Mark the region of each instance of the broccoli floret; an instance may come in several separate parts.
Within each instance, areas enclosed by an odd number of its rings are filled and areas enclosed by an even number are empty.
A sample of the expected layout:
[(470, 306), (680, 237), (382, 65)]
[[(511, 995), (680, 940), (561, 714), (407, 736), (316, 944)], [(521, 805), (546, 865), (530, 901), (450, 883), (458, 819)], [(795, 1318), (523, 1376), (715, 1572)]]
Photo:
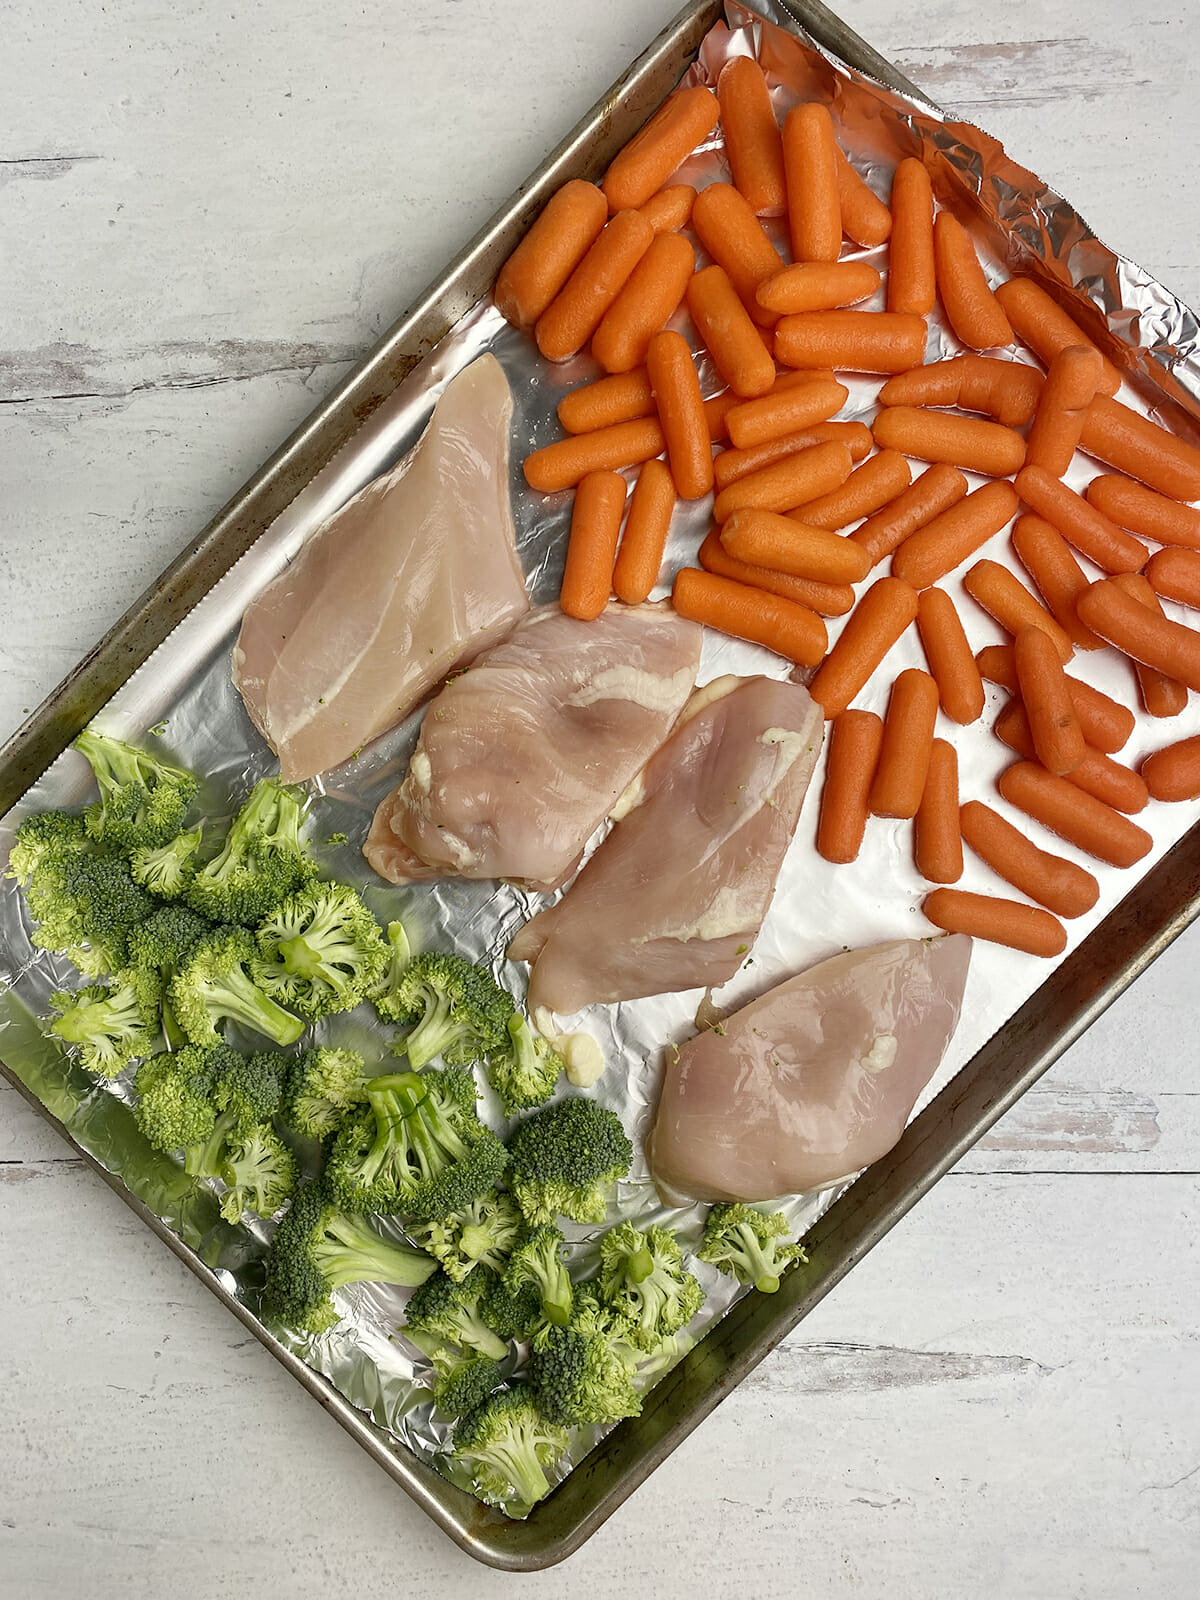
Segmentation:
[(82, 816), (58, 810), (30, 815), (20, 825), (10, 852), (8, 875), (16, 879), (22, 888), (27, 887), (35, 870), (47, 856), (58, 858), (76, 851), (87, 851), (90, 847)]
[(271, 1218), (294, 1193), (297, 1175), (296, 1164), (288, 1148), (270, 1127), (259, 1124), (243, 1134), (234, 1134), (227, 1143), (219, 1174), (228, 1189), (221, 1203), (221, 1215), (229, 1221), (237, 1222), (247, 1208), (263, 1218)]
[(222, 850), (197, 872), (185, 894), (189, 906), (216, 921), (255, 927), (289, 895), (314, 878), (318, 867), (300, 838), (307, 803), (303, 794), (272, 779), (263, 779), (254, 788), (231, 824)]
[(283, 1058), (262, 1051), (248, 1056), (222, 1046), (209, 1056), (211, 1080), (210, 1098), (215, 1114), (212, 1127), (206, 1139), (185, 1148), (185, 1170), (193, 1176), (224, 1178), (231, 1147), (268, 1122), (278, 1108), (282, 1097)]
[(480, 1313), (488, 1326), (503, 1339), (529, 1339), (544, 1322), (541, 1297), (536, 1286), (528, 1281), (511, 1290), (506, 1284), (502, 1275), (488, 1271), (474, 1276), (483, 1279), (483, 1292), (480, 1304)]
[(467, 1354), (443, 1346), (431, 1356), (436, 1375), (433, 1387), (433, 1397), (436, 1410), (447, 1417), (459, 1417), (483, 1403), (502, 1383), (500, 1364), (489, 1357)]
[(616, 1114), (583, 1096), (571, 1096), (542, 1109), (520, 1123), (509, 1140), (510, 1166), (509, 1187), (527, 1220), (534, 1224), (551, 1223), (559, 1213), (578, 1221), (601, 1222), (606, 1216), (608, 1190), (629, 1172), (633, 1148)]
[(527, 1230), (511, 1255), (503, 1273), (505, 1285), (511, 1291), (516, 1291), (525, 1283), (532, 1284), (537, 1291), (542, 1313), (550, 1323), (562, 1326), (569, 1322), (572, 1308), (572, 1288), (563, 1257), (564, 1245), (563, 1236), (557, 1227), (548, 1224)]
[(79, 1048), (82, 1066), (105, 1078), (116, 1078), (133, 1060), (150, 1055), (158, 1043), (161, 990), (154, 975), (128, 968), (108, 986), (89, 986), (75, 993), (61, 992), (51, 995), (51, 1004), (57, 1014), (50, 1026), (53, 1034)]
[(762, 1293), (773, 1293), (778, 1290), (783, 1269), (793, 1260), (806, 1261), (807, 1257), (800, 1243), (787, 1243), (790, 1226), (781, 1212), (765, 1213), (747, 1204), (739, 1202), (714, 1204), (707, 1214), (701, 1246), (697, 1253), (699, 1258), (744, 1284), (752, 1284)]
[(454, 1457), (470, 1468), (482, 1494), (498, 1502), (515, 1500), (527, 1506), (535, 1505), (550, 1491), (545, 1469), (556, 1464), (565, 1453), (569, 1442), (567, 1430), (547, 1420), (540, 1412), (529, 1386), (520, 1384), (493, 1396), (461, 1419), (456, 1428), (451, 1449)]
[(285, 1092), (283, 1115), (288, 1124), (299, 1132), (320, 1140), (336, 1131), (352, 1108), (366, 1103), (367, 1072), (361, 1055), (348, 1049), (321, 1047), (302, 1052), (290, 1063)]
[(387, 926), (385, 936), (386, 951), (384, 968), (369, 992), (370, 997), (383, 1021), (399, 1022), (391, 997), (403, 972), (412, 960), (412, 949), (402, 921), (392, 921)]
[(334, 1289), (360, 1282), (387, 1283), (415, 1288), (437, 1269), (432, 1258), (389, 1240), (367, 1226), (362, 1217), (345, 1213), (332, 1200), (321, 1182), (310, 1182), (300, 1189), (276, 1231), (267, 1255), (264, 1309), (273, 1319), (303, 1331), (321, 1334), (340, 1320), (331, 1298)]
[(257, 988), (249, 974), (256, 957), (253, 939), (243, 928), (219, 926), (186, 955), (169, 987), (169, 997), (176, 1019), (190, 1042), (209, 1046), (221, 1041), (220, 1029), (229, 1019), (284, 1045), (294, 1042), (304, 1032), (304, 1022), (272, 1001)]
[(134, 1110), (135, 1120), (149, 1143), (164, 1153), (203, 1147), (212, 1134), (218, 1116), (211, 1097), (216, 1073), (224, 1056), (234, 1054), (225, 1050), (207, 1051), (194, 1046), (186, 1046), (178, 1051), (156, 1055), (141, 1065), (134, 1081), (140, 1098)]
[(477, 1265), (501, 1272), (507, 1256), (523, 1231), (523, 1223), (516, 1206), (506, 1194), (496, 1192), (480, 1196), (460, 1212), (413, 1226), (410, 1230), (419, 1243), (433, 1255), (451, 1278), (461, 1282)]
[(488, 1053), (487, 1073), (489, 1081), (500, 1097), (505, 1110), (509, 1114), (541, 1104), (552, 1095), (566, 1063), (543, 1037), (532, 1030), (525, 1016), (514, 1012), (506, 1024), (508, 1042)]
[(411, 1067), (416, 1071), (440, 1054), (450, 1065), (469, 1065), (508, 1042), (507, 1023), (515, 1008), (511, 996), (496, 984), (490, 973), (457, 955), (429, 951), (410, 960), (386, 998), (375, 999), (380, 1014), (399, 1023), (415, 1023), (403, 1041), (395, 1046), (396, 1052), (407, 1054)]
[(153, 894), (162, 899), (175, 900), (182, 895), (194, 877), (196, 855), (200, 848), (203, 832), (202, 825), (177, 835), (163, 844), (134, 850), (130, 857), (130, 870), (135, 880)]
[(471, 1074), (459, 1068), (381, 1076), (366, 1083), (369, 1107), (350, 1114), (338, 1132), (327, 1164), (328, 1179), (337, 1198), (349, 1209), (403, 1213), (419, 1219), (439, 1219), (455, 1214), (499, 1183), (507, 1163), (507, 1152), (495, 1134), (480, 1121), (475, 1111), (476, 1087)]
[(651, 1355), (690, 1321), (705, 1300), (704, 1292), (698, 1280), (683, 1267), (681, 1248), (672, 1232), (656, 1225), (643, 1232), (627, 1221), (609, 1230), (600, 1241), (600, 1286), (602, 1295), (629, 1324), (631, 1340), (637, 1348)]
[(100, 734), (89, 728), (78, 737), (73, 747), (88, 760), (100, 790), (100, 800), (85, 809), (85, 825), (90, 836), (126, 853), (163, 845), (180, 831), (188, 807), (198, 788), (195, 776), (127, 743)]
[(129, 936), (133, 929), (156, 909), (156, 904), (132, 878), (125, 862), (118, 857), (93, 849), (46, 847), (34, 868), (26, 892), (30, 911), (38, 923), (31, 940), (38, 947), (65, 953), (87, 978), (119, 972), (129, 964)]
[(254, 970), (256, 982), (272, 999), (311, 1020), (354, 1008), (378, 979), (386, 964), (387, 952), (378, 923), (354, 890), (342, 884), (323, 882), (309, 885), (287, 898), (260, 927), (257, 937), (260, 959)]
[(131, 930), (128, 945), (132, 964), (155, 977), (160, 989), (160, 1025), (169, 1048), (177, 1049), (187, 1041), (176, 1020), (168, 998), (168, 989), (182, 960), (211, 931), (211, 924), (182, 905), (167, 905), (159, 908), (143, 923)]
[(488, 1325), (481, 1314), (480, 1305), (484, 1287), (479, 1274), (472, 1274), (465, 1282), (457, 1283), (443, 1271), (439, 1270), (426, 1279), (414, 1293), (407, 1306), (404, 1330), (420, 1348), (429, 1349), (428, 1340), (459, 1346), (499, 1361), (507, 1354), (508, 1346)]
[(601, 1425), (640, 1414), (641, 1400), (634, 1386), (634, 1367), (590, 1319), (564, 1326), (544, 1325), (533, 1338), (528, 1377), (541, 1411), (550, 1421), (564, 1426)]

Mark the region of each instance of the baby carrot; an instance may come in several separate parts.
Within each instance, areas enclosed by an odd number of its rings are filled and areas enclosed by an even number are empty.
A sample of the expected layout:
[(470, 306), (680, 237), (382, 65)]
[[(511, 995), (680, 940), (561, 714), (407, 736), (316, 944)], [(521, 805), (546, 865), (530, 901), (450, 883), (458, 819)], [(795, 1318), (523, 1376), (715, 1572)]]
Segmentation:
[(915, 314), (925, 318), (933, 308), (936, 297), (936, 278), (933, 235), (933, 201), (930, 177), (922, 162), (910, 156), (900, 162), (895, 170), (891, 197), (892, 227), (887, 293), (888, 312)]
[(782, 259), (764, 230), (753, 209), (736, 187), (716, 181), (700, 192), (693, 207), (691, 223), (701, 243), (714, 262), (724, 269), (752, 319), (766, 328), (776, 323), (776, 313), (764, 308), (755, 297), (758, 286), (783, 270)]
[(923, 914), (936, 926), (950, 933), (960, 933), (1045, 958), (1052, 958), (1062, 953), (1066, 946), (1066, 933), (1059, 921), (1047, 911), (1015, 901), (949, 888), (939, 888), (927, 895), (922, 905)]
[(632, 605), (640, 604), (647, 599), (658, 577), (676, 499), (675, 485), (668, 467), (656, 458), (643, 464), (630, 499), (628, 515), (614, 566), (612, 584), (613, 591), (622, 602)]
[[(1134, 665), (1143, 707), (1149, 715), (1161, 719), (1172, 717), (1181, 713), (1187, 705), (1188, 688), (1169, 674), (1136, 660)], [(1159, 616), (1163, 615), (1161, 601), (1144, 574), (1121, 574), (1113, 578), (1113, 583), (1125, 594)]]
[(1052, 615), (1077, 647), (1090, 650), (1102, 647), (1103, 642), (1080, 622), (1075, 609), (1078, 598), (1089, 586), (1089, 580), (1080, 567), (1067, 543), (1053, 526), (1036, 515), (1026, 514), (1017, 518), (1012, 535), (1014, 550), (1036, 585)]
[(858, 582), (866, 576), (869, 566), (865, 553), (857, 546), (835, 533), (807, 526), (788, 517), (757, 509), (744, 509), (733, 513), (725, 522), (720, 534), (721, 542), (730, 555), (746, 563), (833, 585)]
[(600, 471), (587, 474), (580, 482), (576, 491), (565, 567), (560, 596), (560, 608), (570, 616), (586, 621), (594, 619), (603, 611), (611, 592), (613, 567), (626, 493), (626, 482), (616, 472)]
[(540, 352), (548, 361), (566, 361), (584, 347), (655, 237), (649, 223), (634, 211), (618, 212), (604, 228), (558, 294), (537, 321), (533, 332)]
[(1120, 813), (1061, 777), (1050, 774), (1034, 762), (1021, 761), (1004, 771), (997, 786), (1004, 799), (1081, 850), (1116, 867), (1130, 867), (1145, 856), (1153, 846), (1151, 836)]
[(844, 864), (854, 861), (860, 850), (869, 813), (868, 799), (877, 766), (883, 731), (883, 720), (875, 713), (859, 710), (845, 710), (833, 720), (818, 822), (816, 846), (819, 854), (830, 863)]
[(754, 212), (760, 215), (781, 215), (785, 206), (785, 185), (781, 136), (763, 69), (754, 58), (741, 56), (731, 59), (721, 70), (717, 85), (721, 125), (734, 183)]
[(944, 884), (956, 883), (964, 870), (959, 812), (957, 755), (953, 746), (943, 739), (933, 739), (927, 777), (915, 819), (914, 838), (914, 855), (918, 870), (928, 881)]
[(1122, 404), (1100, 394), (1088, 408), (1081, 436), (1081, 448), (1096, 458), (1165, 495), (1180, 501), (1200, 500), (1200, 451)]
[(852, 460), (848, 447), (840, 442), (830, 442), (812, 446), (738, 479), (716, 495), (713, 510), (714, 520), (721, 524), (738, 509), (755, 508), (782, 513), (839, 488), (850, 475)]
[(775, 391), (731, 408), (725, 420), (732, 443), (737, 449), (748, 449), (797, 432), (831, 418), (849, 398), (849, 390), (833, 378)]
[(1195, 736), (1164, 747), (1148, 756), (1142, 764), (1141, 773), (1153, 798), (1166, 803), (1200, 798), (1200, 736)]
[(593, 184), (576, 178), (563, 185), (554, 195), (499, 272), (493, 293), (494, 302), (505, 319), (518, 328), (531, 328), (560, 291), (602, 230), (607, 219), (607, 204), (600, 190)]
[(639, 212), (650, 224), (655, 234), (677, 231), (688, 224), (696, 196), (696, 188), (685, 184), (668, 186), (660, 190), (638, 208)]
[(917, 316), (886, 312), (835, 310), (822, 312), (801, 312), (781, 318), (775, 329), (775, 357), (782, 365), (799, 368), (824, 368), (891, 373), (906, 371), (923, 361), (927, 331), (925, 321)]
[(810, 685), (811, 697), (823, 707), (826, 718), (838, 717), (846, 709), (914, 618), (917, 611), (917, 596), (914, 590), (896, 578), (886, 577), (878, 580), (867, 590), (847, 620), (838, 639)]
[(853, 462), (859, 462), (869, 454), (873, 444), (869, 429), (859, 422), (839, 423), (819, 423), (803, 430), (745, 450), (725, 449), (715, 457), (714, 469), (717, 488), (722, 489), (738, 479), (814, 445), (828, 442), (843, 443), (849, 451)]
[(984, 412), (1007, 426), (1020, 426), (1032, 420), (1045, 380), (1032, 366), (971, 353), (930, 364), (890, 377), (879, 392), (878, 401), (883, 406), (956, 406), (966, 410)]
[(881, 411), (872, 425), (873, 435), (881, 448), (892, 448), (931, 462), (943, 462), (988, 476), (1007, 477), (1019, 471), (1025, 460), (1025, 442), (1018, 432), (997, 423), (972, 417), (959, 417), (937, 411), (898, 406)]
[(720, 109), (716, 95), (703, 86), (676, 90), (615, 158), (609, 167), (602, 185), (610, 210), (616, 212), (643, 205), (662, 187), (673, 172), (712, 131), (718, 120)]
[(934, 223), (934, 247), (937, 287), (951, 328), (960, 342), (978, 350), (1009, 345), (1013, 339), (1012, 329), (1003, 310), (989, 286), (970, 236), (960, 222), (948, 210), (938, 213)]
[(985, 804), (970, 800), (961, 807), (960, 822), (963, 839), (988, 867), (1010, 884), (1060, 917), (1075, 918), (1091, 910), (1099, 899), (1099, 885), (1094, 875), (1070, 861), (1041, 850), (1023, 833)]
[(591, 341), (591, 353), (607, 372), (615, 374), (631, 371), (644, 363), (651, 336), (664, 327), (680, 304), (694, 270), (695, 258), (692, 244), (679, 233), (665, 232), (654, 235), (647, 249), (597, 327)]
[(1020, 628), (1014, 639), (1014, 658), (1019, 686), (1037, 760), (1049, 771), (1064, 777), (1079, 766), (1086, 754), (1086, 744), (1070, 695), (1059, 653), (1046, 633), (1038, 626)]
[(870, 795), (870, 810), (877, 816), (906, 819), (916, 816), (928, 774), (938, 702), (937, 688), (931, 676), (919, 669), (911, 668), (901, 672), (893, 685), (888, 706), (878, 764)]
[(741, 402), (741, 397), (728, 388), (704, 401), (704, 405), (712, 442), (716, 443), (728, 438), (726, 419), (730, 409)]
[(946, 464), (937, 464), (928, 468), (916, 481), (885, 508), (872, 516), (849, 536), (862, 545), (875, 566), (912, 534), (965, 497), (968, 491), (967, 479), (957, 469)]
[[(1117, 811), (1127, 814), (1138, 813), (1148, 805), (1149, 795), (1143, 778), (1087, 744), (1084, 759), (1066, 776), (1069, 782)], [(1036, 754), (1029, 719), (1021, 702), (1014, 699), (997, 719), (993, 730), (999, 740), (1028, 760), (1036, 760)]]
[(1176, 548), (1159, 550), (1151, 557), (1144, 571), (1152, 587), (1158, 595), (1193, 608), (1200, 608), (1200, 552)]
[(937, 684), (941, 706), (946, 715), (961, 725), (969, 725), (980, 718), (984, 707), (985, 695), (981, 678), (955, 606), (949, 595), (939, 588), (929, 586), (918, 595), (917, 625), (930, 672)]
[[(911, 470), (906, 458), (895, 452), (884, 451), (872, 457), (854, 471), (842, 487), (794, 510), (791, 514), (811, 526), (837, 530), (890, 504), (911, 484)], [(868, 568), (872, 564), (868, 555)]]
[(711, 440), (698, 378), (691, 351), (682, 335), (675, 330), (663, 330), (652, 335), (647, 354), (647, 368), (662, 428), (671, 474), (679, 495), (687, 501), (701, 498), (710, 492), (713, 484)]
[(646, 417), (594, 430), (558, 441), (531, 453), (524, 461), (524, 475), (530, 487), (544, 493), (551, 493), (573, 487), (591, 471), (615, 470), (639, 464), (665, 450), (665, 439), (657, 417)]
[(1009, 521), (1017, 509), (1018, 499), (1013, 486), (1003, 480), (983, 485), (934, 518), (903, 542), (895, 552), (892, 561), (892, 573), (917, 590), (937, 582), (955, 569)]
[(760, 644), (801, 665), (811, 667), (821, 661), (827, 647), (827, 630), (819, 615), (791, 601), (703, 571), (686, 567), (676, 575), (672, 593), (673, 606), (678, 614), (721, 631)]
[(868, 298), (880, 288), (881, 280), (879, 272), (867, 262), (805, 262), (783, 267), (757, 285), (756, 295), (759, 305), (774, 314), (822, 311), (846, 307)]
[[(1056, 354), (1069, 346), (1093, 344), (1077, 323), (1050, 295), (1031, 279), (1018, 277), (999, 285), (994, 292), (1016, 335), (1049, 368)], [(1105, 358), (1101, 394), (1111, 395), (1116, 392), (1121, 382), (1120, 372)]]
[(814, 101), (797, 105), (788, 113), (783, 125), (782, 144), (791, 253), (795, 262), (837, 261), (841, 253), (842, 223), (837, 177), (836, 144), (829, 108)]
[(964, 590), (1014, 639), (1026, 628), (1036, 628), (1047, 636), (1061, 662), (1069, 662), (1074, 654), (1074, 647), (1066, 631), (1022, 584), (1010, 570), (996, 562), (987, 559), (976, 562), (963, 577)]
[(1087, 408), (1096, 396), (1103, 378), (1103, 361), (1095, 347), (1088, 345), (1067, 346), (1052, 359), (1027, 443), (1027, 464), (1044, 469), (1053, 476), (1061, 478), (1069, 466), (1078, 447)]
[(565, 430), (573, 434), (581, 434), (622, 423), (656, 415), (649, 379), (643, 366), (633, 371), (610, 376), (582, 386), (564, 396), (557, 408), (558, 419)]
[(766, 394), (773, 386), (776, 374), (774, 362), (724, 268), (715, 264), (695, 273), (687, 289), (688, 308), (698, 332), (723, 380), (737, 395), (748, 398)]
[(883, 243), (889, 238), (893, 225), (891, 213), (883, 201), (878, 198), (854, 168), (839, 146), (835, 154), (836, 175), (843, 233), (860, 246), (871, 248)]
[[(1068, 674), (1067, 679), (1074, 707), (1088, 743), (1101, 752), (1112, 753), (1121, 749), (1133, 732), (1136, 719), (1131, 711), (1100, 691)], [(1018, 689), (1012, 645), (990, 645), (977, 652), (976, 662), (982, 677), (1014, 692)]]
[(1164, 544), (1200, 549), (1200, 510), (1182, 504), (1119, 474), (1106, 474), (1095, 477), (1087, 486), (1085, 496), (1089, 503), (1115, 523), (1130, 532)]
[(823, 616), (842, 616), (853, 608), (855, 600), (853, 588), (847, 584), (831, 585), (756, 566), (736, 559), (726, 551), (716, 530), (710, 530), (699, 549), (698, 560), (704, 570), (749, 586), (762, 589), (805, 606)]
[(1137, 571), (1147, 560), (1148, 552), (1144, 545), (1122, 530), (1060, 480), (1038, 466), (1027, 466), (1016, 477), (1016, 488), (1022, 499), (1037, 513), (1056, 528), (1067, 542), (1109, 573)]

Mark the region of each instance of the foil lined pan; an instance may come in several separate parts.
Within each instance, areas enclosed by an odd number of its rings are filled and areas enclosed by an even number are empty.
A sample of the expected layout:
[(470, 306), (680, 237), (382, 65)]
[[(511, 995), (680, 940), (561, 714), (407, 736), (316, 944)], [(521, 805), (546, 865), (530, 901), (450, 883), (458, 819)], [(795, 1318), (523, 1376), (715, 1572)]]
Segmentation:
[[(759, 14), (730, 3), (682, 80), (712, 84), (734, 54), (757, 54), (769, 75), (778, 114), (804, 98), (830, 102), (846, 152), (876, 192), (886, 196), (896, 160), (919, 152), (930, 166), (939, 198), (971, 228), (992, 281), (1027, 271), (1059, 293), (1085, 292), (1071, 310), (1129, 375), (1138, 396), (1127, 401), (1193, 440), (1200, 437), (1200, 363), (1195, 315), (1137, 267), (1103, 247), (1066, 203), (1013, 163), (990, 137), (847, 66), (808, 35), (797, 37), (789, 10), (766, 4)], [(519, 543), (534, 602), (555, 598), (571, 497), (534, 495), (523, 483), (522, 456), (559, 435), (553, 409), (563, 393), (597, 374), (586, 355), (553, 369), (484, 300), (471, 309), (107, 704), (99, 725), (135, 739), (153, 728), (168, 753), (206, 775), (205, 814), (229, 814), (251, 783), (276, 767), (229, 682), (229, 655), (242, 612), (324, 518), (412, 447), (448, 380), (485, 350), (499, 358), (514, 392), (512, 492)], [(107, 1171), (114, 1173), (216, 1273), (223, 1288), (254, 1315), (268, 1225), (222, 1222), (216, 1197), (145, 1146), (129, 1113), (129, 1085), (97, 1086), (36, 1025), (53, 989), (78, 983), (73, 968), (30, 946), (22, 899), (7, 879), (0, 894), (0, 1053), (9, 1067)], [(819, 771), (761, 937), (739, 975), (715, 995), (718, 1006), (731, 1010), (776, 982), (840, 949), (931, 931), (918, 910), (925, 886), (912, 863), (907, 824), (874, 821), (856, 864), (830, 868), (813, 849)], [(512, 932), (544, 900), (504, 886), (448, 882), (399, 890), (380, 884), (358, 853), (374, 807), (403, 774), (422, 713), (313, 785), (313, 832), (327, 873), (359, 886), (382, 921), (402, 916), (418, 947), (452, 947), (490, 963), (503, 982), (520, 989), (524, 974), (502, 958)], [(431, 1412), (424, 1359), (397, 1334), (405, 1293), (381, 1285), (343, 1291), (344, 1321), (319, 1339), (274, 1333), (383, 1431), (470, 1488), (444, 1456), (449, 1429)], [(664, 1048), (691, 1035), (700, 990), (595, 1010), (575, 1020), (600, 1038), (608, 1068), (595, 1093), (621, 1117), (639, 1149), (629, 1180), (621, 1186), (611, 1215), (666, 1222), (695, 1244), (703, 1208), (662, 1209), (640, 1153), (653, 1112)], [(919, 1111), (1040, 986), (1053, 964), (977, 944), (960, 1028), (918, 1107)], [(25, 813), (88, 799), (86, 766), (68, 751), (0, 824), (0, 855)], [(980, 725), (955, 731), (965, 797), (988, 798), (1008, 758), (990, 732), (994, 702)], [(765, 650), (709, 634), (699, 680), (727, 672), (783, 674), (786, 665)], [(1200, 816), (1200, 806), (1183, 804), (1139, 816), (1155, 840), (1139, 872), (1147, 873)], [(367, 1009), (320, 1024), (317, 1033), (386, 1060), (387, 1036)], [(660, 589), (693, 557), (709, 521), (703, 502), (677, 511)], [(1102, 887), (1096, 911), (1070, 925), (1067, 957), (1129, 890), (1132, 877), (1089, 861)], [(1127, 703), (1134, 697), (1129, 666), (1107, 653), (1078, 659), (1071, 669)], [(1140, 722), (1121, 759), (1133, 764), (1157, 744), (1200, 731), (1194, 704), (1167, 726)], [(731, 1281), (694, 1262), (709, 1297), (688, 1333), (699, 1338), (741, 1295)], [(896, 670), (924, 663), (912, 629), (858, 703), (881, 711)], [(729, 176), (718, 134), (689, 160), (678, 179), (699, 185)], [(952, 578), (948, 583), (975, 647), (1001, 637)], [(787, 1208), (798, 1231), (810, 1227), (838, 1195), (835, 1188), (793, 1200)], [(853, 379), (845, 416), (870, 419), (877, 381)], [(586, 1274), (594, 1266), (596, 1229), (575, 1228), (572, 1271)], [(1003, 894), (1005, 886), (973, 862), (961, 886)], [(960, 348), (936, 320), (928, 358), (957, 354)], [(583, 1458), (598, 1436), (579, 1433), (562, 1472)], [(983, 553), (1016, 567), (1003, 535)], [(705, 360), (700, 369), (706, 395), (722, 387)], [(483, 1114), (501, 1127), (497, 1105), (485, 1096)], [(1076, 466), (1068, 480), (1078, 488), (1091, 473)], [(885, 249), (856, 256), (885, 264)], [(344, 832), (347, 846), (319, 843)]]

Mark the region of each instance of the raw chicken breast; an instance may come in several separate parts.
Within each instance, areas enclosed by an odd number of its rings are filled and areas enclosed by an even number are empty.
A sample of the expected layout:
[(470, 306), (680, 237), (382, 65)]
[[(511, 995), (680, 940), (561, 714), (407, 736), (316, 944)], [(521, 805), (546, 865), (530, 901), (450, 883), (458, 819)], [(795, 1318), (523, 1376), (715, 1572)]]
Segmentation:
[(289, 567), (249, 606), (233, 654), (233, 677), (252, 720), (279, 757), (282, 779), (296, 782), (327, 771), (397, 723), (449, 672), (503, 638), (530, 607), (516, 550), (509, 498), (508, 444), (513, 397), (496, 358), (484, 354), (449, 383), (417, 445), (389, 472), (370, 483), (311, 535)]
[(894, 941), (836, 956), (777, 986), (724, 1021), (724, 1035), (710, 1030), (691, 1039), (668, 1066), (652, 1139), (651, 1166), (661, 1191), (690, 1199), (764, 1201), (821, 1187), (849, 1176), (883, 1156), (898, 1140), (921, 1090), (931, 1078), (957, 1026), (971, 951), (970, 938), (955, 936)]
[(636, 805), (618, 821), (562, 901), (534, 917), (517, 935), (508, 952), (513, 959), (533, 962), (529, 1006), (568, 1014), (594, 1002), (606, 1003), (725, 982), (733, 976), (762, 927), (824, 736), (822, 713), (801, 685), (761, 677), (723, 679), (699, 691), (673, 735), (651, 760), (642, 778)]
[(552, 605), (529, 615), (506, 641), (445, 687), (429, 707), (405, 780), (378, 808), (363, 853), (377, 872), (394, 883), (449, 875), (504, 880), (534, 889), (556, 888), (575, 868), (586, 841), (670, 730), (693, 690), (703, 630), (663, 606), (612, 606), (593, 622), (579, 622)]

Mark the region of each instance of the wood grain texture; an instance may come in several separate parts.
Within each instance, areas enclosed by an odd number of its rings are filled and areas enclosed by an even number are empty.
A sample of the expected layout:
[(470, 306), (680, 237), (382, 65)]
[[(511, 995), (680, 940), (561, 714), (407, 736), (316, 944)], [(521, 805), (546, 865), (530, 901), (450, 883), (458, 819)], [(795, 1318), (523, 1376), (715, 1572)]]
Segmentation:
[[(352, 1594), (504, 1597), (578, 1587), (601, 1600), (637, 1593), (920, 1597), (1192, 1596), (1200, 1557), (1200, 1087), (1196, 933), (1184, 936), (560, 1573), (522, 1579), (483, 1571), (459, 1554), (17, 1098), (0, 1090), (0, 1597), (49, 1600)], [(675, 2), (425, 0), (418, 6), (231, 0), (178, 9), (136, 0), (63, 10), (10, 0), (0, 61), (0, 221), (9, 262), (0, 324), (0, 733), (10, 731), (527, 173), (672, 13)], [(1200, 304), (1200, 172), (1195, 163), (1200, 32), (1177, 0), (937, 0), (908, 11), (877, 0), (841, 0), (844, 18), (942, 102), (980, 123), (1071, 199), (1101, 236)]]

